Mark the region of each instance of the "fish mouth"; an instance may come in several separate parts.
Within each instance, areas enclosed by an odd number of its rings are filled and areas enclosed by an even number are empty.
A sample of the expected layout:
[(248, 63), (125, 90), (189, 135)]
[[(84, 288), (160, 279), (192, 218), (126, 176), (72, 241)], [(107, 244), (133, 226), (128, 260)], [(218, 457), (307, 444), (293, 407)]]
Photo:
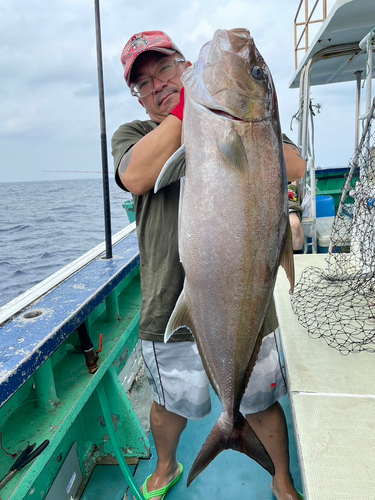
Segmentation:
[(241, 119), (224, 111), (214, 109), (210, 108), (207, 108), (209, 111), (215, 114), (228, 119), (235, 121), (245, 121)]
[(220, 110), (214, 109), (207, 107), (206, 109), (216, 115), (230, 120), (233, 121), (245, 123), (260, 123), (268, 120), (269, 118), (268, 117), (264, 117), (257, 119), (252, 119), (250, 120), (238, 118), (238, 117), (231, 114), (227, 112)]

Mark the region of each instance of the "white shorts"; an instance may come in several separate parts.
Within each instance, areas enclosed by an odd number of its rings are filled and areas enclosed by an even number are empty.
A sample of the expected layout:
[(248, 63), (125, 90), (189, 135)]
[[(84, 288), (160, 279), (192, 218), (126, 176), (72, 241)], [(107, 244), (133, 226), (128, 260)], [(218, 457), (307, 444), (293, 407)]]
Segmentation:
[[(147, 376), (153, 391), (154, 400), (170, 411), (189, 419), (197, 420), (203, 418), (211, 412), (211, 406), (209, 383), (195, 342), (174, 342), (165, 344), (161, 342), (155, 342), (142, 340), (142, 351)], [(250, 378), (249, 383), (242, 400), (240, 410), (245, 415), (265, 410), (287, 393), (286, 384), (281, 367), (275, 331), (264, 338), (257, 361)]]

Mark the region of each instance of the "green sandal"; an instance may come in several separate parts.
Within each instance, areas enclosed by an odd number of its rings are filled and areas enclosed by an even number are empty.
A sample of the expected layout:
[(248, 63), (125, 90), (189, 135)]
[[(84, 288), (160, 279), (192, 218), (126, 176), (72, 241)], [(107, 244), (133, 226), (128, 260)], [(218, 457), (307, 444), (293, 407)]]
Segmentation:
[(151, 491), (152, 492), (147, 492), (147, 484), (152, 475), (148, 476), (143, 485), (143, 495), (145, 500), (149, 500), (153, 498), (161, 496), (161, 500), (164, 500), (168, 491), (179, 481), (182, 476), (183, 472), (183, 467), (181, 463), (179, 463), (180, 467), (180, 473), (166, 486), (157, 490)]
[[(304, 500), (304, 497), (302, 493), (300, 493), (297, 489), (297, 492), (301, 500)], [(274, 495), (273, 496), (274, 498)]]

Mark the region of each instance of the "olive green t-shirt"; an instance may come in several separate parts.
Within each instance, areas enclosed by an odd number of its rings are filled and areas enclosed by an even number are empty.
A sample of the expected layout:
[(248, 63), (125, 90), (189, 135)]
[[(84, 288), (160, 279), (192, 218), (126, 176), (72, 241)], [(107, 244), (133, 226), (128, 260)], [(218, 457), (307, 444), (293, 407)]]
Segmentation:
[[(180, 187), (180, 182), (175, 182), (155, 193), (151, 190), (141, 196), (133, 195), (135, 207), (138, 241), (140, 253), (142, 302), (141, 317), (139, 325), (139, 338), (144, 340), (163, 341), (165, 329), (176, 302), (182, 290), (184, 278), (184, 271), (179, 258), (178, 247), (178, 211)], [(150, 120), (146, 121), (137, 120), (121, 126), (114, 134), (112, 140), (112, 153), (114, 157), (115, 177), (117, 183), (121, 189), (126, 190), (119, 177), (118, 170), (122, 157), (143, 137), (157, 127), (157, 123)], [(272, 299), (262, 327), (263, 336), (267, 335), (279, 327), (273, 298)], [(179, 341), (194, 340), (188, 329), (181, 328), (171, 337), (170, 341)]]
[[(171, 184), (162, 189), (156, 194), (151, 190), (141, 196), (133, 195), (135, 210), (140, 258), (142, 300), (141, 315), (139, 326), (139, 339), (164, 342), (164, 334), (166, 326), (183, 287), (184, 273), (179, 257), (178, 246), (178, 214), (180, 181)], [(118, 176), (118, 168), (123, 155), (143, 137), (158, 126), (154, 121), (137, 121), (121, 126), (114, 134), (112, 140), (112, 153), (114, 157), (116, 182), (121, 188), (125, 189)], [(185, 328), (181, 328), (171, 337), (170, 341), (189, 341), (193, 340), (191, 333)]]
[(297, 147), (283, 132), (282, 137), (283, 143), (291, 145)]

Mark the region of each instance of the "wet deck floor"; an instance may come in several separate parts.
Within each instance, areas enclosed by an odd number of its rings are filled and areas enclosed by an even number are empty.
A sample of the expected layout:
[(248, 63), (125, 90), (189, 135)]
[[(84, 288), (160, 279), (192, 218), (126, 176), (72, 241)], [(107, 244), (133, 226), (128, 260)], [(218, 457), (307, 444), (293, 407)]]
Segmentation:
[[(229, 450), (222, 453), (214, 460), (187, 489), (186, 482), (190, 468), (197, 454), (220, 414), (220, 404), (215, 394), (212, 395), (212, 413), (202, 421), (190, 421), (182, 436), (178, 452), (178, 460), (184, 465), (184, 474), (181, 480), (168, 492), (167, 500), (205, 500), (209, 499), (222, 500), (242, 499), (251, 500), (274, 500), (270, 490), (271, 476), (255, 462), (243, 454)], [(97, 466), (83, 495), (80, 500), (122, 500), (122, 498), (133, 500), (133, 496), (127, 488), (118, 466)], [(290, 444), (291, 470), (297, 490), (301, 491), (301, 480), (298, 462), (296, 446), (292, 427), (289, 400), (287, 396), (280, 400), (287, 418)], [(136, 482), (141, 485), (147, 476), (153, 472), (156, 464), (155, 446), (151, 435), (152, 456), (151, 460), (141, 460), (134, 470)]]

